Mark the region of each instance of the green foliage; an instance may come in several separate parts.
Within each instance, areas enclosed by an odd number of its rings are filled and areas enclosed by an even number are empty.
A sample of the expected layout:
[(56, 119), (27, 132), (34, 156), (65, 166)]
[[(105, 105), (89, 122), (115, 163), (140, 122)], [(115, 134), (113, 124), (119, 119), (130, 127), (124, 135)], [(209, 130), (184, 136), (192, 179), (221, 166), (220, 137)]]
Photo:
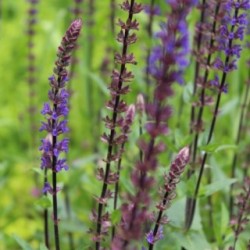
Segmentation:
[[(39, 144), (44, 135), (37, 131), (30, 132), (28, 87), (27, 80), (27, 43), (26, 26), (28, 1), (0, 1), (0, 49), (1, 53), (0, 64), (1, 89), (0, 94), (0, 186), (1, 191), (0, 206), (0, 250), (37, 250), (46, 250), (43, 240), (43, 223), (42, 212), (45, 207), (51, 211), (51, 197), (41, 196), (43, 173), (40, 169), (40, 157)], [(109, 17), (110, 12), (109, 1), (96, 1), (93, 28), (88, 27), (88, 1), (84, 1), (82, 18), (84, 25), (79, 48), (76, 54), (79, 60), (71, 85), (73, 92), (71, 97), (69, 121), (70, 130), (69, 171), (60, 173), (59, 177), (59, 186), (68, 190), (72, 210), (69, 217), (66, 209), (64, 192), (59, 193), (59, 213), (63, 246), (62, 250), (68, 250), (68, 233), (73, 232), (77, 250), (88, 249), (92, 243), (88, 230), (92, 225), (90, 214), (95, 207), (95, 198), (100, 194), (101, 184), (96, 179), (96, 169), (103, 165), (102, 159), (106, 156), (106, 148), (99, 139), (105, 128), (102, 120), (108, 112), (105, 108), (105, 103), (108, 99), (108, 86), (113, 65), (113, 50), (121, 49), (110, 30)], [(230, 216), (228, 205), (230, 185), (242, 182), (246, 149), (249, 149), (249, 135), (243, 138), (239, 145), (235, 144), (243, 93), (248, 75), (245, 62), (250, 56), (249, 51), (245, 50), (238, 64), (239, 70), (228, 77), (229, 89), (228, 94), (222, 96), (222, 101), (215, 132), (211, 143), (205, 145), (208, 132), (207, 122), (211, 120), (211, 106), (204, 109), (204, 134), (200, 137), (198, 154), (201, 158), (205, 151), (209, 156), (205, 170), (206, 175), (201, 185), (198, 204), (193, 225), (189, 232), (184, 231), (185, 200), (192, 195), (197, 179), (197, 171), (188, 181), (185, 172), (178, 185), (177, 196), (167, 213), (170, 222), (164, 229), (165, 237), (159, 244), (156, 250), (175, 250), (184, 247), (188, 250), (209, 250), (226, 249), (233, 242), (233, 232), (230, 226)], [(34, 120), (38, 129), (42, 118), (40, 111), (47, 98), (48, 86), (48, 77), (52, 74), (53, 66), (56, 56), (56, 50), (63, 32), (73, 18), (71, 11), (73, 1), (66, 0), (54, 1), (44, 1), (39, 2), (38, 21), (36, 25), (35, 47), (37, 71), (35, 103), (37, 110)], [(190, 58), (191, 62), (185, 74), (186, 86), (174, 85), (174, 95), (169, 101), (173, 115), (169, 122), (169, 135), (161, 139), (167, 144), (167, 149), (159, 158), (160, 166), (156, 174), (157, 182), (152, 193), (156, 203), (159, 199), (158, 188), (163, 182), (163, 174), (168, 171), (171, 161), (180, 148), (190, 144), (194, 138), (189, 133), (191, 105), (196, 101), (192, 97), (194, 66), (194, 59)], [(145, 75), (145, 49), (156, 44), (157, 39), (149, 39), (145, 29), (149, 18), (143, 13), (138, 16), (140, 27), (137, 43), (130, 48), (135, 55), (138, 64), (132, 69), (136, 79), (131, 84), (132, 91), (126, 98), (128, 103), (135, 103), (137, 94), (146, 92)], [(139, 151), (137, 145), (139, 135), (138, 118), (136, 118), (124, 155), (120, 180), (121, 194), (118, 205), (126, 192), (134, 195), (135, 191), (130, 179), (131, 170), (139, 158)], [(207, 209), (204, 205), (210, 196), (213, 202), (213, 228), (211, 228), (207, 218)], [(236, 178), (231, 178), (231, 164), (235, 152), (239, 153), (239, 161), (236, 172)], [(243, 234), (237, 245), (237, 250), (245, 250), (250, 230), (248, 226), (247, 233)], [(191, 35), (195, 33), (194, 25), (199, 16), (196, 9), (189, 17)], [(112, 224), (118, 224), (122, 212), (118, 209), (111, 213)], [(164, 21), (166, 17), (156, 17), (153, 27), (154, 32), (159, 30), (159, 22)], [(164, 14), (167, 9), (164, 1), (157, 1)], [(101, 71), (104, 59), (108, 61), (106, 73)], [(53, 231), (53, 220), (49, 216), (50, 230)], [(117, 14), (121, 19), (124, 14), (117, 8)], [(150, 211), (155, 210), (155, 204), (151, 204)], [(93, 35), (91, 42), (88, 38), (89, 34)], [(93, 102), (88, 102), (91, 94)], [(198, 166), (188, 166), (197, 170)], [(34, 137), (36, 145), (31, 144)], [(210, 231), (214, 238), (210, 239)], [(212, 176), (209, 180), (208, 173)]]

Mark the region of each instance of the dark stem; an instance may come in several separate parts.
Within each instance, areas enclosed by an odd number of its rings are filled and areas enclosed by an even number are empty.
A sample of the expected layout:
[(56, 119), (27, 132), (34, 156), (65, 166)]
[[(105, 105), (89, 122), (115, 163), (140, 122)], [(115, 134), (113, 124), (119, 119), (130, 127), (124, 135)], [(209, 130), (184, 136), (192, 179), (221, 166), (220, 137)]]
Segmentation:
[[(49, 249), (50, 249), (49, 236), (49, 230), (48, 215), (48, 209), (44, 209), (44, 236), (45, 246)], [(45, 168), (44, 173), (44, 185), (48, 182), (47, 173), (47, 168)], [(47, 197), (47, 192), (46, 193), (45, 191), (44, 196)]]
[[(53, 214), (54, 228), (55, 242), (55, 246), (56, 250), (60, 250), (59, 233), (58, 220), (58, 216), (57, 195), (57, 173), (56, 171), (57, 157), (53, 156), (52, 164), (53, 168), (52, 176), (53, 192)], [(53, 148), (54, 148), (56, 144), (57, 138), (56, 136), (53, 136)]]
[[(190, 212), (186, 221), (186, 229), (187, 231), (191, 227), (195, 211), (196, 206), (196, 202), (198, 195), (199, 189), (201, 182), (207, 157), (208, 155), (206, 151), (203, 157), (196, 186), (193, 198), (190, 201), (190, 208), (189, 212)], [(223, 88), (224, 88), (225, 82), (226, 82), (227, 72), (224, 71), (222, 77), (217, 98), (212, 121), (210, 127), (209, 133), (206, 145), (208, 145), (211, 141), (215, 126), (219, 109), (220, 102)], [(226, 68), (229, 64), (230, 56), (226, 56), (224, 64)], [(231, 49), (233, 44), (233, 39), (229, 39), (229, 43), (228, 48)], [(238, 8), (237, 10), (236, 8), (234, 17), (237, 18), (238, 14)], [(233, 32), (235, 28), (235, 25), (231, 25), (231, 32)]]
[[(52, 180), (53, 196), (53, 200), (52, 198), (53, 204), (53, 212), (54, 230), (55, 246), (56, 250), (60, 250), (59, 232), (59, 228), (58, 223), (59, 223), (58, 216), (57, 194), (57, 172), (56, 168), (57, 164), (57, 157), (54, 155), (53, 154), (52, 161)], [(58, 88), (54, 90), (54, 97), (56, 97), (58, 93), (62, 79), (62, 77), (60, 77), (60, 74), (63, 69), (64, 68), (60, 68), (58, 73), (58, 77), (57, 81), (58, 83)], [(53, 136), (52, 139), (52, 147), (53, 149), (56, 148), (57, 140), (57, 136)], [(55, 123), (56, 123), (54, 119), (52, 121), (52, 128), (54, 129), (56, 125)], [(53, 106), (53, 110), (56, 111), (57, 109), (57, 104), (54, 103)]]
[[(161, 223), (161, 219), (163, 214), (163, 210), (160, 210), (158, 214), (156, 222), (154, 227), (153, 234), (153, 238), (155, 238), (158, 232), (159, 227)], [(164, 197), (162, 202), (163, 206), (165, 206), (167, 202), (168, 198), (169, 192), (165, 192)], [(154, 244), (149, 243), (149, 247), (148, 250), (153, 250), (154, 246)]]
[[(142, 115), (140, 115), (139, 122), (139, 136), (141, 137), (143, 133), (142, 119)], [(143, 152), (140, 148), (139, 157), (140, 155), (140, 162), (144, 161), (143, 160)]]
[[(113, 127), (110, 132), (109, 139), (108, 154), (107, 152), (106, 163), (105, 173), (102, 190), (100, 198), (102, 199), (105, 197), (108, 186), (107, 182), (110, 170), (111, 164), (111, 160), (113, 149), (113, 142), (115, 135), (115, 130)], [(98, 206), (97, 227), (96, 229), (97, 237), (101, 237), (102, 219), (103, 204), (99, 202)], [(120, 95), (115, 96), (115, 102), (113, 112), (112, 119), (114, 126), (115, 127), (117, 120), (117, 110), (120, 100)], [(129, 29), (126, 29), (125, 32), (123, 43), (122, 56), (125, 57), (127, 53), (127, 50), (128, 46), (127, 41), (129, 34)], [(121, 77), (123, 74), (125, 70), (125, 63), (122, 63), (120, 69), (120, 74), (118, 86), (118, 89), (121, 89), (123, 82), (122, 78)], [(133, 8), (135, 0), (131, 0), (130, 9), (129, 11), (128, 22), (131, 22), (133, 17)], [(98, 240), (96, 243), (96, 250), (100, 250), (100, 243)]]
[(247, 186), (248, 190), (246, 196), (245, 198), (244, 196), (244, 201), (243, 205), (240, 209), (240, 215), (237, 222), (237, 227), (235, 231), (235, 233), (234, 244), (233, 249), (235, 249), (237, 240), (238, 240), (238, 236), (242, 230), (242, 228), (243, 216), (250, 199), (250, 188), (248, 187)]
[[(202, 121), (203, 112), (205, 104), (205, 85), (207, 81), (209, 74), (209, 67), (206, 67), (206, 69), (204, 75), (202, 86), (202, 91), (200, 95), (201, 104), (196, 123), (195, 120), (195, 107), (196, 106), (192, 105), (191, 114), (191, 122), (190, 131), (191, 135), (194, 131), (193, 130), (193, 126), (200, 126), (200, 125)], [(189, 169), (187, 173), (188, 178), (189, 178), (193, 175), (194, 171), (193, 169), (195, 165), (197, 151), (199, 135), (199, 131), (196, 131), (194, 142), (190, 145), (191, 153), (192, 157), (191, 164), (192, 169)], [(188, 227), (188, 222), (190, 214), (192, 210), (193, 209), (189, 206), (192, 206), (192, 198), (187, 198), (186, 205), (185, 220), (185, 224), (186, 230)], [(200, 69), (200, 65), (197, 61), (196, 65), (194, 86), (193, 95), (194, 97), (197, 91), (197, 81), (199, 74)], [(216, 16), (217, 18), (220, 8), (220, 4), (219, 2), (216, 6), (215, 11), (215, 16), (212, 27), (212, 34), (215, 34), (216, 30), (217, 20)], [(197, 48), (198, 52), (198, 54), (201, 47), (202, 34), (199, 34)], [(214, 45), (215, 40), (214, 36), (211, 36), (209, 48), (209, 51)], [(213, 54), (209, 53), (206, 63), (207, 66), (210, 66), (212, 55)], [(201, 21), (203, 24), (205, 17), (205, 8), (202, 12), (201, 17)], [(207, 1), (203, 1), (204, 6), (206, 2)]]
[[(209, 68), (211, 63), (212, 55), (213, 54), (209, 53), (206, 63), (207, 66), (205, 71), (202, 86), (202, 91), (200, 97), (201, 101), (201, 105), (199, 110), (198, 117), (196, 123), (198, 126), (202, 123), (202, 119), (205, 103), (205, 92), (206, 88), (205, 85), (207, 82), (209, 74)], [(199, 131), (200, 130), (196, 131), (194, 143), (193, 148), (192, 162), (192, 166), (194, 166), (196, 158), (198, 143), (199, 135), (200, 135)], [(215, 18), (213, 24), (212, 34), (214, 34), (216, 31), (216, 18), (219, 12), (220, 7), (220, 3), (219, 2), (216, 6), (215, 13)], [(215, 36), (211, 36), (210, 44), (209, 46), (209, 50), (213, 48), (215, 40), (214, 37)]]
[[(247, 82), (247, 87), (245, 93), (241, 109), (239, 124), (237, 136), (236, 141), (236, 145), (239, 145), (241, 138), (242, 138), (243, 126), (246, 116), (247, 103), (249, 98), (249, 94), (250, 84), (248, 83)], [(235, 178), (236, 167), (238, 158), (238, 153), (236, 152), (235, 151), (234, 155), (231, 168), (231, 178)], [(233, 206), (234, 202), (233, 191), (233, 185), (234, 187), (233, 183), (230, 188), (230, 201), (229, 205), (230, 217), (231, 219), (233, 212)]]

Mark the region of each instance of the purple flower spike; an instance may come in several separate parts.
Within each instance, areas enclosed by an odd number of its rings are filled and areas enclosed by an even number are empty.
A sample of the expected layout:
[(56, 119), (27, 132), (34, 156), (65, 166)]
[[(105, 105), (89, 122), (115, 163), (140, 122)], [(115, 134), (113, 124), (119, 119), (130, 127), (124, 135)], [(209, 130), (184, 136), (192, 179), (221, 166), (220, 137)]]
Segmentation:
[[(161, 140), (161, 136), (165, 135), (168, 131), (167, 122), (171, 114), (171, 109), (166, 103), (167, 99), (173, 94), (172, 88), (172, 84), (176, 82), (183, 83), (183, 72), (188, 62), (186, 58), (189, 51), (188, 34), (186, 18), (194, 3), (194, 1), (173, 0), (168, 2), (171, 9), (167, 22), (161, 25), (161, 30), (156, 36), (160, 41), (160, 45), (154, 48), (150, 56), (149, 65), (147, 70), (155, 82), (154, 95), (154, 101), (145, 105), (145, 111), (149, 121), (144, 128), (148, 134), (149, 140), (141, 139), (139, 142), (139, 147), (143, 155), (142, 159), (135, 166), (131, 175), (131, 180), (137, 192), (132, 195), (127, 195), (127, 201), (121, 206), (122, 216), (119, 233), (114, 241), (114, 250), (119, 249), (129, 249), (132, 241), (138, 241), (144, 236), (143, 229), (150, 216), (148, 209), (151, 203), (150, 190), (153, 188), (154, 182), (153, 174), (156, 170), (158, 166), (158, 160), (159, 154), (165, 150), (165, 145)], [(160, 233), (152, 235), (150, 232), (147, 238), (153, 242), (158, 236), (159, 240), (162, 237)]]
[(163, 212), (170, 206), (171, 202), (175, 197), (176, 196), (175, 194), (176, 186), (179, 182), (180, 176), (183, 172), (185, 167), (187, 164), (189, 160), (189, 147), (184, 147), (184, 148), (180, 150), (178, 154), (172, 163), (170, 167), (169, 173), (165, 175), (164, 193), (162, 195), (162, 200), (156, 205), (157, 211), (158, 209), (158, 214), (156, 218), (154, 229), (149, 232), (146, 236), (147, 240), (149, 244), (149, 250), (153, 250), (154, 244), (159, 240), (163, 238), (163, 225), (167, 223), (168, 223), (168, 221), (167, 217), (163, 215)]
[(237, 3), (233, 0), (229, 0), (224, 6), (226, 13), (222, 21), (222, 24), (220, 28), (220, 34), (218, 37), (219, 48), (225, 55), (229, 59), (224, 64), (220, 58), (216, 58), (213, 64), (214, 68), (223, 72), (226, 73), (237, 69), (236, 63), (238, 58), (240, 58), (240, 53), (242, 49), (240, 44), (237, 43), (237, 40), (243, 41), (245, 30), (247, 26), (248, 21), (247, 20), (247, 14), (243, 12), (246, 11), (250, 8), (250, 1), (240, 0)]
[[(52, 215), (54, 223), (54, 229), (55, 249), (60, 249), (60, 245), (58, 223), (60, 220), (58, 219), (57, 198), (57, 192), (61, 190), (57, 186), (57, 173), (63, 170), (68, 170), (68, 167), (66, 163), (66, 159), (60, 158), (60, 153), (64, 153), (68, 152), (68, 146), (69, 140), (65, 138), (59, 141), (59, 136), (65, 134), (68, 130), (66, 118), (69, 110), (68, 105), (68, 99), (69, 95), (65, 87), (68, 80), (68, 72), (66, 68), (70, 63), (72, 50), (74, 49), (77, 40), (79, 36), (82, 25), (81, 19), (77, 19), (71, 23), (71, 24), (63, 38), (57, 52), (57, 58), (54, 69), (54, 73), (48, 80), (51, 88), (48, 93), (49, 103), (45, 103), (41, 112), (44, 116), (47, 122), (43, 122), (40, 131), (47, 131), (48, 134), (46, 138), (42, 140), (42, 144), (40, 148), (42, 152), (41, 163), (41, 168), (44, 169), (44, 184), (43, 191), (44, 195), (51, 194), (53, 197), (53, 213)], [(45, 209), (45, 242), (47, 247), (49, 248), (48, 224), (48, 211)], [(52, 171), (52, 187), (47, 180), (47, 172), (50, 168)]]
[[(42, 122), (42, 127), (41, 125), (40, 131), (47, 131), (49, 135), (47, 138), (43, 139), (40, 149), (42, 152), (42, 160), (41, 167), (42, 169), (47, 168), (52, 169), (53, 172), (58, 172), (63, 169), (68, 170), (65, 159), (58, 159), (60, 152), (68, 152), (68, 147), (69, 139), (64, 139), (58, 142), (58, 136), (64, 134), (68, 131), (67, 122), (65, 118), (68, 114), (68, 99), (69, 95), (65, 87), (65, 86), (68, 81), (68, 73), (66, 67), (69, 65), (71, 57), (71, 53), (74, 47), (75, 47), (76, 41), (80, 33), (82, 22), (79, 18), (78, 20), (73, 21), (62, 40), (57, 52), (58, 58), (55, 64), (54, 73), (50, 78), (49, 76), (49, 81), (51, 88), (48, 95), (50, 103), (45, 103), (41, 113), (45, 116), (46, 122)], [(46, 187), (48, 188), (48, 184)]]

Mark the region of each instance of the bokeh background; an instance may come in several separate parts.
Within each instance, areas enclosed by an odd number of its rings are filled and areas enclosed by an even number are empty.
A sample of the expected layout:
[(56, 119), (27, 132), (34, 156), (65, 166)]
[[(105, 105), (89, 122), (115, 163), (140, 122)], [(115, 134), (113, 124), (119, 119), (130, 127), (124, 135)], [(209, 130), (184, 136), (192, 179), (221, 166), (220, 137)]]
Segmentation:
[[(50, 207), (50, 199), (43, 199), (40, 195), (43, 179), (43, 173), (40, 169), (40, 157), (39, 144), (45, 134), (38, 131), (43, 118), (39, 111), (47, 100), (47, 93), (49, 89), (48, 77), (52, 75), (57, 48), (65, 31), (74, 17), (72, 10), (75, 5), (73, 0), (62, 0), (38, 1), (34, 40), (34, 48), (36, 72), (36, 80), (34, 86), (34, 104), (36, 111), (32, 121), (36, 128), (31, 130), (29, 86), (27, 82), (28, 74), (28, 43), (27, 26), (29, 3), (24, 0), (7, 1), (0, 0), (0, 7), (0, 205), (0, 250), (37, 249), (45, 249), (43, 245), (43, 225), (42, 212), (44, 207)], [(59, 174), (59, 184), (67, 194), (63, 190), (59, 194), (59, 212), (62, 249), (68, 249), (68, 234), (72, 232), (77, 249), (88, 249), (91, 241), (88, 231), (91, 226), (90, 213), (96, 207), (94, 197), (99, 195), (101, 185), (95, 178), (96, 168), (102, 164), (102, 159), (106, 153), (106, 149), (99, 137), (105, 130), (102, 118), (107, 112), (104, 106), (109, 97), (108, 87), (111, 72), (114, 67), (113, 59), (115, 50), (119, 50), (120, 46), (115, 39), (115, 34), (119, 31), (118, 26), (112, 33), (110, 21), (110, 0), (85, 0), (81, 4), (83, 27), (76, 55), (78, 60), (71, 83), (72, 93), (70, 104), (69, 127), (70, 149), (67, 157), (70, 169)], [(215, 226), (211, 229), (205, 218), (201, 222), (201, 215), (207, 214), (206, 207), (200, 206), (191, 232), (187, 235), (183, 231), (185, 195), (192, 186), (193, 181), (179, 183), (178, 196), (168, 214), (171, 219), (170, 224), (166, 232), (166, 239), (159, 243), (159, 249), (179, 249), (180, 242), (184, 242), (193, 250), (217, 249), (219, 242), (223, 242), (224, 235), (233, 235), (228, 226), (229, 217), (223, 194), (228, 192), (231, 182), (228, 176), (234, 150), (234, 145), (238, 124), (238, 119), (244, 84), (248, 77), (248, 69), (245, 62), (250, 54), (247, 50), (239, 61), (239, 70), (228, 77), (229, 91), (223, 97), (215, 138), (222, 147), (212, 154), (206, 170), (212, 169), (213, 186), (204, 185), (200, 195), (204, 198), (214, 193), (215, 207)], [(170, 101), (173, 108), (173, 115), (170, 121), (170, 132), (168, 137), (164, 139), (168, 146), (168, 150), (160, 159), (161, 165), (157, 174), (161, 183), (161, 177), (168, 167), (174, 153), (181, 147), (189, 143), (189, 118), (194, 62), (190, 57), (190, 65), (185, 74), (186, 83), (182, 86), (175, 85), (175, 94)], [(147, 31), (148, 17), (144, 12), (136, 17), (140, 23), (140, 29), (138, 33), (138, 42), (130, 47), (139, 64), (131, 67), (136, 79), (131, 85), (132, 91), (126, 98), (128, 103), (135, 103), (137, 94), (148, 92), (145, 80), (146, 50), (157, 42), (156, 38), (149, 38)], [(138, 120), (135, 120), (130, 141), (125, 152), (124, 171), (121, 181), (123, 190), (133, 192), (129, 179), (129, 173), (139, 155), (136, 143), (139, 137)], [(161, 8), (161, 16), (155, 18), (153, 29), (155, 33), (159, 28), (159, 23), (166, 20), (165, 14), (167, 10), (165, 1), (156, 1)], [(196, 9), (188, 17), (190, 27), (190, 45), (192, 45), (195, 23), (198, 17)], [(217, 236), (216, 243), (210, 245), (204, 233), (208, 234), (212, 229)], [(117, 1), (115, 18), (126, 18), (118, 5), (121, 1)], [(66, 198), (70, 200), (71, 207), (70, 218), (67, 213)], [(241, 148), (248, 147), (249, 139), (247, 136), (242, 143)], [(246, 232), (243, 236), (242, 250), (244, 248), (244, 242), (248, 237)], [(210, 116), (211, 110), (207, 109), (205, 115)], [(157, 194), (157, 188), (151, 192)], [(151, 93), (152, 86), (148, 87)], [(113, 219), (117, 219), (114, 214)]]

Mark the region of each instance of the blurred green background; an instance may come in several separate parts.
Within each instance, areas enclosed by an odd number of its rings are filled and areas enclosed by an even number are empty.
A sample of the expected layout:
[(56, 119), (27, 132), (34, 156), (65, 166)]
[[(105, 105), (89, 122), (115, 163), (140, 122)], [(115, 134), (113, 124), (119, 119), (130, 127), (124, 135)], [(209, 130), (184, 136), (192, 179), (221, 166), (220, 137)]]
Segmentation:
[[(28, 2), (24, 0), (0, 2), (0, 127), (0, 250), (43, 249), (43, 223), (42, 214), (43, 208), (51, 204), (37, 196), (37, 189), (42, 189), (43, 173), (40, 169), (40, 154), (38, 150), (40, 141), (46, 134), (37, 132), (43, 118), (40, 113), (43, 103), (47, 101), (47, 93), (49, 89), (48, 77), (52, 75), (57, 48), (64, 33), (73, 18), (72, 10), (75, 2), (67, 0), (39, 1), (38, 6), (37, 23), (35, 27), (36, 33), (34, 37), (36, 64), (35, 102), (37, 111), (33, 121), (37, 127), (36, 131), (30, 131), (29, 102), (29, 87), (27, 81), (28, 54), (27, 19)], [(110, 27), (110, 0), (84, 0), (81, 6), (82, 10), (83, 27), (76, 55), (79, 61), (75, 69), (75, 75), (71, 82), (73, 92), (70, 105), (69, 126), (70, 147), (68, 158), (70, 170), (59, 174), (59, 186), (63, 187), (67, 186), (71, 205), (71, 220), (67, 216), (65, 204), (65, 192), (59, 192), (59, 204), (60, 230), (62, 249), (68, 249), (68, 232), (73, 233), (77, 249), (87, 249), (92, 242), (87, 231), (92, 226), (89, 218), (91, 210), (95, 208), (94, 196), (99, 196), (101, 184), (95, 179), (95, 171), (102, 163), (101, 159), (106, 155), (106, 149), (99, 139), (105, 128), (101, 118), (107, 114), (104, 104), (109, 98), (107, 88), (113, 66), (114, 49), (119, 50), (120, 46), (116, 41)], [(212, 168), (212, 174), (215, 185), (208, 189), (205, 183), (201, 191), (203, 199), (214, 193), (215, 207), (215, 221), (218, 225), (212, 229), (207, 226), (206, 216), (201, 222), (200, 214), (206, 214), (206, 208), (201, 206), (201, 211), (197, 210), (197, 216), (190, 234), (186, 234), (182, 231), (184, 211), (184, 197), (192, 185), (193, 179), (187, 183), (181, 182), (178, 189), (178, 197), (169, 212), (170, 224), (166, 231), (166, 239), (159, 243), (159, 249), (179, 249), (181, 241), (194, 250), (217, 249), (218, 244), (222, 244), (225, 233), (232, 236), (232, 232), (228, 226), (229, 220), (226, 205), (227, 200), (223, 198), (228, 191), (231, 182), (228, 178), (238, 124), (238, 118), (242, 93), (248, 74), (244, 62), (249, 55), (249, 50), (242, 57), (239, 65), (240, 70), (228, 77), (229, 86), (229, 94), (223, 96), (221, 111), (214, 140), (227, 149), (213, 152), (206, 171)], [(169, 121), (170, 131), (169, 137), (164, 139), (168, 146), (168, 152), (160, 157), (161, 165), (157, 174), (160, 179), (159, 183), (163, 182), (161, 177), (169, 165), (173, 153), (191, 141), (188, 135), (191, 90), (194, 67), (192, 62), (185, 73), (186, 86), (175, 85), (175, 96), (169, 101), (173, 108), (173, 118)], [(131, 86), (132, 91), (126, 98), (127, 103), (135, 103), (137, 94), (146, 92), (146, 85), (144, 81), (146, 49), (157, 43), (157, 39), (150, 39), (146, 31), (148, 20), (146, 14), (142, 13), (137, 16), (141, 27), (138, 33), (138, 42), (130, 48), (139, 63), (131, 68), (136, 78)], [(138, 123), (136, 119), (131, 138), (125, 153), (124, 170), (121, 181), (123, 190), (132, 192), (132, 187), (129, 181), (129, 174), (138, 156), (137, 140), (139, 135)], [(164, 14), (167, 9), (163, 1), (156, 1), (161, 7), (163, 16), (156, 18), (153, 27), (154, 31), (159, 30), (159, 22), (165, 20)], [(194, 24), (198, 17), (196, 9), (189, 17), (191, 37), (195, 33)], [(214, 244), (209, 244), (204, 232), (208, 234), (213, 229), (217, 237)], [(117, 4), (123, 1), (117, 1), (116, 17), (123, 19), (126, 17)], [(248, 137), (241, 143), (243, 148), (250, 142)], [(94, 3), (94, 12), (90, 12), (90, 1)], [(207, 109), (206, 116), (209, 121), (211, 110)], [(242, 248), (247, 238), (247, 234), (243, 238)], [(53, 236), (51, 218), (51, 241)], [(181, 115), (178, 113), (181, 105), (182, 111)], [(151, 191), (157, 196), (157, 190)], [(31, 144), (33, 138), (36, 145)], [(116, 32), (120, 31), (116, 26)]]

